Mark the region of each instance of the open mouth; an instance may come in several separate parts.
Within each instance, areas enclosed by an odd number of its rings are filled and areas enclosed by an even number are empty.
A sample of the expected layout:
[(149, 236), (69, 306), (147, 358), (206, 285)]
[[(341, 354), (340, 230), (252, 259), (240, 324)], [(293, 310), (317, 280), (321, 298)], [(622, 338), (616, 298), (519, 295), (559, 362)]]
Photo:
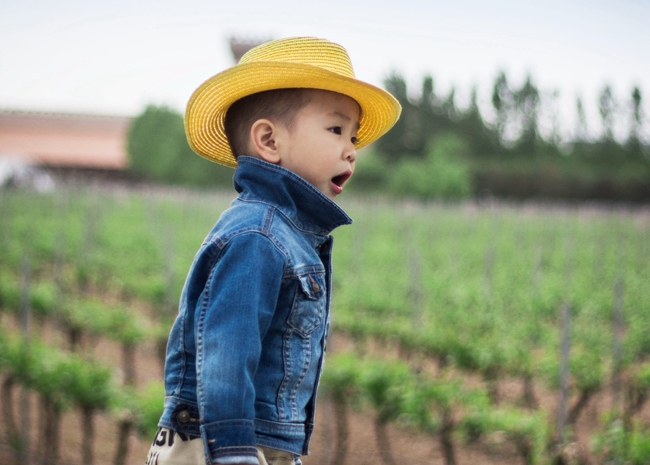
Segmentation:
[(334, 189), (337, 193), (341, 193), (344, 185), (350, 177), (351, 177), (352, 173), (351, 171), (347, 171), (345, 172), (340, 174), (336, 176), (331, 179), (331, 182), (334, 188)]

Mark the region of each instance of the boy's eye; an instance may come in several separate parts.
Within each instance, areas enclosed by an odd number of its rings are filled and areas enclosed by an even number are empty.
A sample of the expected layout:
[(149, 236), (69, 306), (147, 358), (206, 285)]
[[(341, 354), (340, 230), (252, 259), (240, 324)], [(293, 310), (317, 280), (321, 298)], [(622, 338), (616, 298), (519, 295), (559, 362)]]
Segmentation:
[(351, 140), (352, 144), (356, 144), (358, 139), (357, 139), (356, 135), (355, 137), (352, 137)]
[(340, 135), (342, 134), (342, 130), (341, 127), (333, 127), (329, 129), (329, 130), (335, 134)]

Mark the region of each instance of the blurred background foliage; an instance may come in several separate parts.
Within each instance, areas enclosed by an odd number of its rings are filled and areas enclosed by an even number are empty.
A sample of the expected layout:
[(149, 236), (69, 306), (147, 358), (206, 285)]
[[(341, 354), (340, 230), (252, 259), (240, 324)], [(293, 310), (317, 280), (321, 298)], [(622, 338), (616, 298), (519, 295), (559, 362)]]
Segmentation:
[[(500, 72), (495, 80), (491, 97), (491, 118), (484, 117), (478, 103), (477, 92), (473, 89), (467, 107), (458, 107), (455, 87), (445, 96), (437, 94), (432, 76), (424, 76), (419, 93), (410, 92), (403, 77), (396, 72), (385, 80), (385, 88), (399, 100), (403, 109), (401, 118), (389, 132), (370, 147), (361, 151), (352, 188), (358, 191), (375, 192), (422, 199), (461, 199), (471, 197), (495, 197), (511, 199), (547, 199), (643, 202), (650, 200), (650, 147), (645, 132), (641, 90), (634, 86), (627, 101), (618, 102), (610, 85), (604, 86), (598, 97), (601, 134), (588, 126), (582, 99), (576, 98), (576, 126), (572, 131), (562, 124), (557, 106), (557, 94), (541, 91), (530, 75), (518, 89), (511, 85), (506, 73)], [(204, 187), (231, 187), (233, 171), (193, 155), (185, 139), (182, 115), (167, 107), (148, 106), (133, 122), (128, 141), (128, 150), (133, 171), (153, 181)]]
[(169, 107), (149, 105), (133, 122), (130, 128), (127, 143), (127, 150), (130, 160), (130, 167), (135, 173), (155, 182), (190, 185), (199, 187), (222, 186), (231, 183), (232, 170), (204, 159), (195, 155), (188, 143), (185, 135), (183, 119), (182, 115)]

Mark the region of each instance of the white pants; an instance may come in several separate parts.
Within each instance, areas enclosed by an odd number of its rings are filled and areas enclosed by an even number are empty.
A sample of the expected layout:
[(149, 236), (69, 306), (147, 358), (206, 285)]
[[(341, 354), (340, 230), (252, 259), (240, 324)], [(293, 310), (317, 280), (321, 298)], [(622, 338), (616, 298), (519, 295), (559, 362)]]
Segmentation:
[[(205, 460), (203, 440), (199, 437), (194, 437), (174, 432), (166, 428), (160, 428), (150, 449), (145, 465), (212, 465)], [(294, 465), (295, 463), (292, 453), (258, 446), (258, 457), (259, 465)]]

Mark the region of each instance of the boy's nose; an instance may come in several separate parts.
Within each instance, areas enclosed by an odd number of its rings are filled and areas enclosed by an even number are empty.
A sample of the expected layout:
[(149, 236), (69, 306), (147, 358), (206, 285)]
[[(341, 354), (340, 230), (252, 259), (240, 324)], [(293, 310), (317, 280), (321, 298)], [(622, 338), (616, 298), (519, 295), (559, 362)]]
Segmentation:
[(344, 154), (345, 159), (353, 163), (356, 159), (356, 150), (352, 144), (351, 147), (346, 150)]

